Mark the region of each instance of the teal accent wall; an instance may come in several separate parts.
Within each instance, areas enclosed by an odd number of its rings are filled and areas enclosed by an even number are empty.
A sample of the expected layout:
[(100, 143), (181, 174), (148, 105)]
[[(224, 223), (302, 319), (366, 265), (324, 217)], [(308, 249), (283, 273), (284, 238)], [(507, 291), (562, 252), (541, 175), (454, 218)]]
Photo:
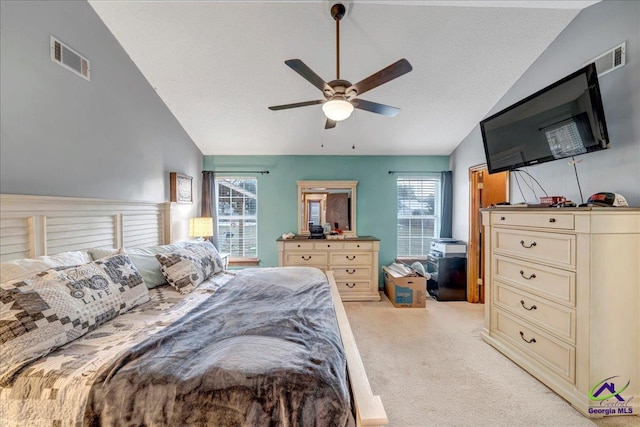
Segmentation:
[(380, 239), (380, 249), (379, 262), (380, 266), (388, 265), (395, 259), (397, 231), (396, 224), (396, 183), (397, 175), (390, 175), (388, 171), (434, 171), (449, 170), (449, 156), (212, 156), (204, 156), (204, 169), (217, 171), (232, 170), (268, 170), (270, 174), (234, 174), (240, 176), (256, 176), (258, 181), (258, 255), (261, 261), (260, 267), (278, 266), (278, 257), (276, 239), (286, 232), (297, 232), (297, 180), (357, 180), (357, 235), (371, 235)]

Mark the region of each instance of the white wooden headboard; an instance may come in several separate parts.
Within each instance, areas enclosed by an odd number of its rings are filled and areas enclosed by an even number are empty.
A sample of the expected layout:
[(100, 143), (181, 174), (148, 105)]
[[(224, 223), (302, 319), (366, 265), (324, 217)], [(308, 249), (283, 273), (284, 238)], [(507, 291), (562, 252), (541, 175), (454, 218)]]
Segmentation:
[(171, 242), (171, 214), (170, 203), (166, 202), (159, 203), (45, 196), (0, 194), (0, 262), (43, 255), (52, 255), (57, 253), (94, 247), (111, 248), (152, 246)]

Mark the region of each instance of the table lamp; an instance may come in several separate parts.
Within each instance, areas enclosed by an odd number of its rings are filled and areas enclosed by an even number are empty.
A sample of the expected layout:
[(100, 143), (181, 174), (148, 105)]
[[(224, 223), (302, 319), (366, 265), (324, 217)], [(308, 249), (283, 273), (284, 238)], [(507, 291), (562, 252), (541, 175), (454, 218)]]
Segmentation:
[(191, 218), (189, 224), (189, 235), (192, 237), (206, 237), (213, 236), (213, 219), (210, 217), (197, 217), (195, 218)]

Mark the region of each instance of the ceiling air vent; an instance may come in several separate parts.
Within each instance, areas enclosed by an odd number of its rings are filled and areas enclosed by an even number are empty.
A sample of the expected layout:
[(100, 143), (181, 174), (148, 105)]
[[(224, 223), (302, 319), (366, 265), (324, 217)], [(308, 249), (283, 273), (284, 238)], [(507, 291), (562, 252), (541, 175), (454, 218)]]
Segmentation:
[(69, 70), (90, 81), (90, 61), (51, 35), (50, 39), (51, 45), (51, 60), (59, 64)]
[(626, 62), (625, 58), (626, 54), (626, 41), (621, 44), (598, 56), (585, 64), (586, 65), (593, 62), (596, 66), (596, 70), (598, 71), (598, 76), (600, 77), (616, 69), (624, 66)]

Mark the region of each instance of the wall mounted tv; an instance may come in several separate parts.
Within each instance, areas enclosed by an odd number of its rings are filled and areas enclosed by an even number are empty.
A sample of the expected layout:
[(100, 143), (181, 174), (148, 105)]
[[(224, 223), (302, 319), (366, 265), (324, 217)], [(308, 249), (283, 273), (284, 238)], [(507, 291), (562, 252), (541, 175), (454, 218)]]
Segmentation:
[(483, 120), (480, 124), (489, 173), (511, 170), (524, 166), (532, 165), (608, 148), (609, 141), (595, 64), (589, 64), (583, 68), (503, 110)]

